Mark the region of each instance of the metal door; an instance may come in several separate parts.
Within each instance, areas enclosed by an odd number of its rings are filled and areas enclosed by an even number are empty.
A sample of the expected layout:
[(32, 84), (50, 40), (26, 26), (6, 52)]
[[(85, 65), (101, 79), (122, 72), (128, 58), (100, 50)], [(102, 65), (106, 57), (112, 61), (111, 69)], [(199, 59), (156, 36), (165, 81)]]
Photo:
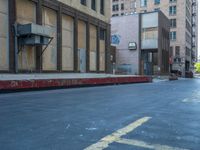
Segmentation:
[(80, 49), (78, 50), (79, 56), (79, 61), (80, 71), (81, 73), (85, 73), (86, 71), (86, 50), (84, 49)]

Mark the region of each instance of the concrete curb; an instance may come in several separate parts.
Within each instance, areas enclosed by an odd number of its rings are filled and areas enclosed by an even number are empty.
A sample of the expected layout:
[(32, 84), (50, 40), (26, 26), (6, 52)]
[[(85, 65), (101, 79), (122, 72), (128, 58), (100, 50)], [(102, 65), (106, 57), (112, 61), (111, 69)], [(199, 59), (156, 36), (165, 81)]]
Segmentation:
[(136, 76), (132, 77), (116, 77), (96, 78), (90, 78), (70, 79), (44, 79), (24, 80), (10, 80), (0, 81), (0, 91), (11, 90), (24, 90), (31, 89), (50, 88), (59, 88), (64, 87), (68, 88), (73, 87), (89, 86), (108, 85), (122, 84), (135, 83), (145, 83), (152, 82), (152, 77), (142, 76)]

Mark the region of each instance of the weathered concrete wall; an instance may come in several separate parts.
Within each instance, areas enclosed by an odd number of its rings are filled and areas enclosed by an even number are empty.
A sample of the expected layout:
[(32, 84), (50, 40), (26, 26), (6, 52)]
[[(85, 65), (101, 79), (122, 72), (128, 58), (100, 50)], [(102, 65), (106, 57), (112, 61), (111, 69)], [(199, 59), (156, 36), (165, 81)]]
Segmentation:
[(74, 67), (74, 34), (73, 36), (74, 32), (74, 22), (73, 18), (69, 16), (63, 15), (62, 18), (62, 70), (67, 71), (73, 71)]
[(99, 65), (100, 65), (99, 69), (101, 70), (99, 71), (105, 71), (105, 40), (100, 40), (100, 60), (98, 61), (100, 61)]
[[(16, 3), (17, 19), (17, 23), (22, 24), (32, 23), (36, 23), (36, 7), (35, 3), (31, 2), (32, 1), (22, 0), (17, 0)], [(18, 64), (19, 70), (28, 70), (30, 71), (35, 70), (36, 67), (35, 48), (36, 47), (26, 46), (19, 50), (21, 51), (18, 56)]]
[[(138, 47), (139, 43), (139, 22), (138, 15), (128, 15), (130, 16), (116, 17), (111, 18), (111, 29), (112, 41), (114, 35), (117, 40), (119, 41), (113, 45), (116, 46), (116, 64), (119, 65), (123, 65), (125, 64), (130, 66), (131, 68), (131, 73), (134, 74), (139, 74), (139, 51)], [(137, 50), (129, 50), (128, 46), (129, 44), (129, 42), (136, 42), (137, 44)]]
[(47, 27), (52, 31), (52, 35), (51, 35), (53, 38), (52, 42), (50, 44), (43, 54), (43, 58), (42, 56), (43, 62), (43, 70), (49, 71), (50, 70), (57, 70), (57, 14), (54, 10), (47, 8), (43, 8), (43, 25)]
[[(81, 49), (85, 49), (86, 51), (86, 23), (83, 21), (79, 20), (78, 23), (78, 48)], [(78, 58), (78, 71), (80, 71), (80, 61)], [(79, 56), (78, 57), (79, 59)]]
[(8, 40), (9, 40), (8, 35), (8, 0), (1, 0), (0, 3), (0, 70), (8, 70), (9, 68), (9, 55)]
[(96, 60), (97, 56), (97, 30), (96, 26), (90, 25), (90, 71), (96, 71), (97, 68), (96, 67), (97, 63), (96, 62), (97, 58)]
[(96, 11), (92, 10), (91, 7), (91, 0), (87, 0), (86, 5), (88, 6), (85, 6), (81, 4), (80, 5), (80, 0), (57, 0), (64, 3), (78, 10), (90, 15), (103, 21), (108, 22), (110, 21), (110, 9), (111, 7), (110, 0), (104, 0), (104, 8), (105, 6), (104, 11), (105, 9), (104, 15), (100, 14), (100, 0), (96, 0)]

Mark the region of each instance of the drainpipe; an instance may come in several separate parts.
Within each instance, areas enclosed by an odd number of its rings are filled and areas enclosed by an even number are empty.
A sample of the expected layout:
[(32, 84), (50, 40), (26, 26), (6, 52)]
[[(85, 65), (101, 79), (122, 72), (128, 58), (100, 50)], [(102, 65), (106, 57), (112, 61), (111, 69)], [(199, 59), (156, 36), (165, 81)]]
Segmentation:
[(15, 51), (14, 55), (15, 57), (14, 61), (15, 67), (15, 73), (18, 73), (18, 38), (17, 27), (17, 23), (15, 23), (14, 25), (14, 29), (15, 35), (14, 33), (15, 37), (15, 45), (14, 43)]

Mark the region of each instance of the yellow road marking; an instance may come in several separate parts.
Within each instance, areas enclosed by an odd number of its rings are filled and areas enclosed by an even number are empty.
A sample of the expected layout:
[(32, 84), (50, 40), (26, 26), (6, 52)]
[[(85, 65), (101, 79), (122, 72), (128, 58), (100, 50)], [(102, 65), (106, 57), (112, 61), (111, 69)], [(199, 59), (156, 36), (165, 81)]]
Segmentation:
[(151, 144), (141, 141), (130, 139), (122, 139), (120, 138), (116, 141), (114, 141), (118, 143), (130, 145), (144, 148), (158, 150), (187, 150), (189, 149), (184, 149), (175, 147), (171, 147), (166, 145), (152, 144)]
[(148, 121), (148, 120), (152, 118), (150, 117), (146, 117), (142, 118), (134, 122), (123, 128), (118, 130), (110, 135), (107, 136), (101, 139), (101, 140), (94, 144), (84, 149), (85, 150), (102, 150), (108, 147), (109, 145), (110, 144), (116, 141), (120, 140), (120, 137), (127, 134), (128, 133), (132, 131), (143, 124), (144, 123)]

